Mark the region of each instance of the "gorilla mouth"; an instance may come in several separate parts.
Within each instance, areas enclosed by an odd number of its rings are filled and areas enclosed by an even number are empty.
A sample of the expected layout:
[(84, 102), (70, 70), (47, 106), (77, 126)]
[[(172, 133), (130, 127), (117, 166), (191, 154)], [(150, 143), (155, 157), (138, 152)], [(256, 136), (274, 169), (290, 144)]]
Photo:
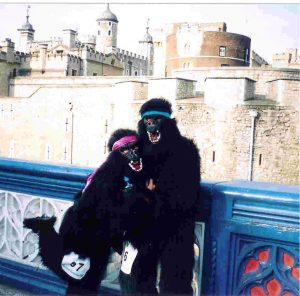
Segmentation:
[(148, 136), (149, 140), (152, 144), (154, 144), (158, 143), (161, 137), (161, 135), (159, 131), (158, 130), (155, 132), (151, 132), (147, 131)]
[(139, 160), (135, 161), (131, 161), (129, 164), (130, 168), (135, 171), (137, 172), (141, 171), (143, 167), (142, 163), (142, 159), (140, 158)]

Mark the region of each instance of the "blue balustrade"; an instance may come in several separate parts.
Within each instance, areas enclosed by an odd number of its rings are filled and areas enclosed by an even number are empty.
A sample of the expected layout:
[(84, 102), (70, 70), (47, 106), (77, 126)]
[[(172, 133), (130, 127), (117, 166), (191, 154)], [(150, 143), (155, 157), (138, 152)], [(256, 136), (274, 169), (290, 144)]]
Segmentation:
[(286, 186), (266, 183), (239, 181), (215, 184), (211, 190), (212, 203), (211, 214), (205, 245), (205, 254), (204, 269), (207, 273), (203, 282), (205, 293), (209, 295), (299, 295), (299, 190), (297, 186)]
[[(199, 204), (198, 220), (205, 223), (205, 233), (203, 223), (197, 222), (196, 239), (198, 247), (195, 265), (195, 294), (216, 295), (280, 295), (284, 296), (299, 295), (299, 191), (297, 186), (287, 186), (265, 183), (237, 181), (233, 182), (201, 182), (201, 190), (202, 200)], [(45, 213), (62, 217), (64, 211), (71, 203), (74, 194), (83, 188), (88, 174), (93, 170), (89, 168), (82, 168), (71, 166), (63, 166), (0, 158), (0, 278), (1, 282), (33, 291), (36, 294), (62, 295), (65, 290), (65, 283), (52, 273), (41, 266), (37, 252), (37, 239), (32, 232), (21, 227), (24, 217)], [(118, 287), (116, 264), (120, 258), (114, 258), (108, 268), (107, 275), (101, 288), (104, 294), (120, 294)]]

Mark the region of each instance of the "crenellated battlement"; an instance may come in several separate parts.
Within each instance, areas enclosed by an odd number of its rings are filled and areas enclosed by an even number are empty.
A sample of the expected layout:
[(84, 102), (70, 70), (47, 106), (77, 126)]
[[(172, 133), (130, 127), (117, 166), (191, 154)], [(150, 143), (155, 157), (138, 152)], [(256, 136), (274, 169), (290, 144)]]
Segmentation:
[(131, 52), (123, 49), (117, 48), (116, 51), (117, 51), (117, 55), (124, 59), (128, 59), (132, 58), (133, 59), (137, 59), (142, 61), (146, 61), (147, 59), (148, 58), (142, 55)]

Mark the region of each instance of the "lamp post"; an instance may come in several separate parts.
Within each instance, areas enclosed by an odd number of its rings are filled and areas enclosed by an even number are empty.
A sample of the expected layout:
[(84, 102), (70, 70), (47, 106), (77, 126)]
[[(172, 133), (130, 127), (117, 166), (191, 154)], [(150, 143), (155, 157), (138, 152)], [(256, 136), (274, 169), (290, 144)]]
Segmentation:
[(70, 164), (73, 164), (73, 148), (74, 132), (74, 107), (72, 102), (69, 102), (70, 107), (69, 111), (71, 112), (71, 135), (70, 152)]

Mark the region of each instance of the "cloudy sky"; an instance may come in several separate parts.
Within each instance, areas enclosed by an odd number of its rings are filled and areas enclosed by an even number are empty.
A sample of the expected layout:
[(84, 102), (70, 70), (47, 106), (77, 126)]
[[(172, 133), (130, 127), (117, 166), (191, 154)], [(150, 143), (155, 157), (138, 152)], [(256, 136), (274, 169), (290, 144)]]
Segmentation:
[[(168, 23), (184, 21), (209, 22), (226, 22), (228, 32), (241, 34), (251, 37), (253, 49), (270, 63), (273, 53), (283, 52), (285, 48), (300, 48), (300, 6), (297, 2), (289, 4), (277, 3), (267, 3), (263, 4), (255, 3), (233, 3), (229, 4), (222, 2), (214, 4), (197, 3), (192, 1), (188, 4), (163, 1), (164, 5), (158, 1), (151, 1), (147, 3), (120, 2), (112, 1), (110, 5), (111, 11), (117, 15), (119, 21), (118, 32), (118, 47), (127, 50), (138, 52), (139, 48), (138, 42), (145, 32), (147, 18), (150, 18), (150, 34), (152, 29), (163, 26)], [(26, 21), (26, 6), (30, 3), (30, 23), (35, 27), (35, 40), (46, 40), (53, 36), (62, 36), (62, 30), (68, 28), (78, 29), (79, 38), (84, 35), (96, 33), (96, 20), (106, 8), (106, 2), (84, 4), (76, 1), (60, 3), (49, 2), (11, 3), (0, 2), (0, 41), (8, 37), (17, 43), (18, 39), (17, 29)]]

